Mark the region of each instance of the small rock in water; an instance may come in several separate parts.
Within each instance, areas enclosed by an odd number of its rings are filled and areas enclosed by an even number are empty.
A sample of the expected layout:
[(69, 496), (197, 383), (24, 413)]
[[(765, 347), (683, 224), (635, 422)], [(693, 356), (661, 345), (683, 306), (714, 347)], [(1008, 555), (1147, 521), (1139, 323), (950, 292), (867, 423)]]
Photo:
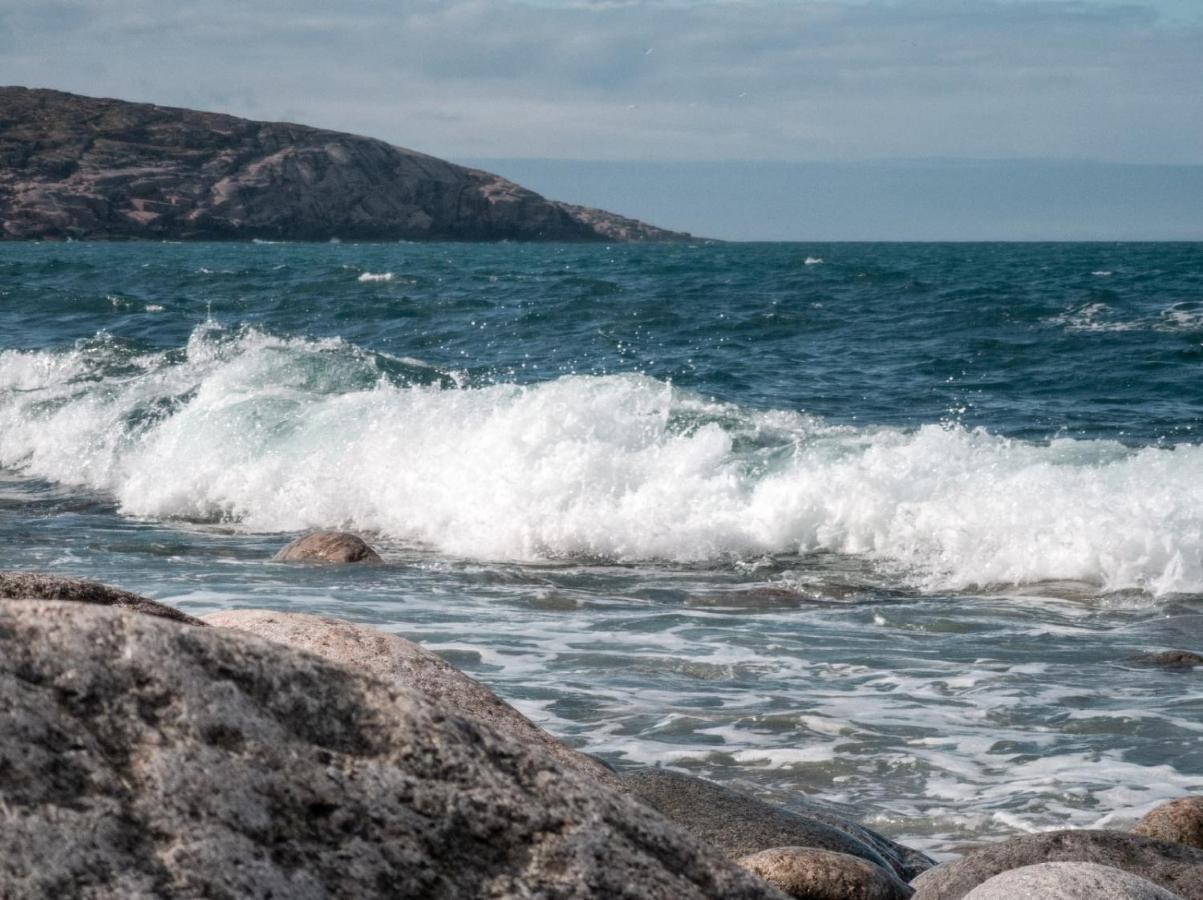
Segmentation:
[(1203, 666), (1203, 655), (1183, 650), (1168, 650), (1164, 651), (1140, 654), (1130, 658), (1131, 662), (1139, 665), (1178, 670)]
[(365, 541), (353, 534), (342, 532), (313, 532), (291, 542), (278, 552), (274, 558), (276, 561), (297, 562), (309, 562), (329, 564), (369, 563), (379, 563), (383, 560)]
[(782, 847), (763, 851), (738, 859), (737, 863), (796, 900), (908, 900), (914, 890), (889, 870), (857, 857), (842, 853), (803, 847)]
[(1183, 844), (1196, 848), (1203, 849), (1203, 796), (1192, 796), (1174, 800), (1160, 805), (1152, 810), (1132, 829), (1133, 833), (1157, 840)]
[(200, 621), (176, 609), (138, 595), (99, 583), (33, 572), (13, 571), (0, 571), (0, 599), (23, 600), (55, 600), (111, 606), (194, 625), (202, 625)]
[(388, 684), (410, 688), (473, 719), (526, 746), (541, 746), (565, 767), (599, 781), (618, 787), (612, 768), (594, 758), (574, 750), (530, 721), (481, 683), (463, 673), (435, 653), (401, 637), (366, 626), (320, 616), (260, 610), (230, 610), (208, 614), (203, 618), (207, 624), (253, 634), (271, 641), (311, 653), (379, 679)]
[(905, 881), (931, 867), (934, 863), (925, 855), (814, 804), (807, 804), (805, 814), (794, 813), (705, 780), (665, 769), (645, 768), (621, 774), (623, 788), (723, 854), (733, 858), (740, 858), (765, 850), (783, 847), (802, 847), (827, 850), (858, 857), (893, 871)]
[(1036, 900), (1180, 900), (1180, 896), (1136, 875), (1105, 865), (1077, 862), (1050, 862), (1013, 869), (990, 878), (967, 894), (965, 900), (1022, 900), (1027, 897)]
[(1152, 882), (1187, 900), (1203, 900), (1203, 851), (1182, 845), (1114, 831), (1090, 830), (1062, 830), (1022, 836), (982, 847), (957, 860), (933, 868), (912, 881), (916, 892), (914, 900), (961, 900), (977, 887), (1000, 873), (1045, 862), (1072, 862), (1095, 863), (1125, 871)]

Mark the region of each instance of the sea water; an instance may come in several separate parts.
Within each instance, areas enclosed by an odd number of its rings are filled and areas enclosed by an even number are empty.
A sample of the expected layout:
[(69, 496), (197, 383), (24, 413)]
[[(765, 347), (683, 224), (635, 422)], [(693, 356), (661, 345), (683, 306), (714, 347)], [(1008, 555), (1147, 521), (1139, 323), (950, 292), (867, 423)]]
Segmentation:
[[(1134, 653), (1203, 644), (1203, 244), (352, 245), (0, 244), (0, 565), (107, 581), (195, 612), (251, 607), (329, 614), (395, 631), (435, 649), (551, 731), (617, 765), (675, 765), (785, 805), (805, 795), (940, 856), (973, 841), (1055, 827), (1120, 826), (1167, 798), (1203, 789), (1203, 674), (1135, 666)], [(270, 556), (298, 531), (353, 528), (380, 549), (387, 567), (332, 569), (271, 563)]]

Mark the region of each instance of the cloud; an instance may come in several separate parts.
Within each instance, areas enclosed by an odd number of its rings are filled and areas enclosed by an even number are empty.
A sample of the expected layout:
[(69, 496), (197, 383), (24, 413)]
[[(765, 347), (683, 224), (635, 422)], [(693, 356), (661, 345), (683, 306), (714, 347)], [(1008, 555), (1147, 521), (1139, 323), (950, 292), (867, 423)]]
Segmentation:
[(440, 155), (636, 159), (772, 158), (786, 160), (942, 156), (1088, 157), (1132, 161), (1198, 161), (1202, 140), (1203, 26), (1161, 16), (1155, 7), (1066, 0), (921, 0), (905, 3), (788, 2), (784, 0), (712, 0), (708, 2), (514, 2), (510, 0), (349, 0), (336, 8), (315, 0), (98, 0), (91, 2), (8, 0), (3, 17), (10, 43), (0, 61), (0, 82), (31, 84), (272, 118), (284, 117), (373, 135)]

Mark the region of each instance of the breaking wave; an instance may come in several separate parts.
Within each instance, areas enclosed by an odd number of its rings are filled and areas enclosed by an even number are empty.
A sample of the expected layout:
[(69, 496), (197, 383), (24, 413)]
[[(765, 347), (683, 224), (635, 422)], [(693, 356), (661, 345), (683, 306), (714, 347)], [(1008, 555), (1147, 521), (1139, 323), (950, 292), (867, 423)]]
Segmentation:
[(283, 338), (248, 328), (230, 332), (210, 322), (197, 328), (184, 349), (146, 353), (101, 334), (68, 350), (0, 352), (0, 466), (27, 476), (107, 491), (130, 516), (228, 522), (248, 531), (272, 532), (317, 527), (355, 527), (465, 557), (519, 560), (574, 557), (632, 560), (704, 561), (820, 550), (867, 556), (932, 590), (1066, 580), (1160, 594), (1203, 591), (1203, 447), (1130, 448), (1114, 442), (1064, 439), (1032, 444), (958, 426), (930, 425), (913, 430), (841, 427), (798, 412), (750, 410), (708, 399), (640, 375), (566, 376), (540, 384), (472, 384), (420, 362), (369, 352), (345, 341)]

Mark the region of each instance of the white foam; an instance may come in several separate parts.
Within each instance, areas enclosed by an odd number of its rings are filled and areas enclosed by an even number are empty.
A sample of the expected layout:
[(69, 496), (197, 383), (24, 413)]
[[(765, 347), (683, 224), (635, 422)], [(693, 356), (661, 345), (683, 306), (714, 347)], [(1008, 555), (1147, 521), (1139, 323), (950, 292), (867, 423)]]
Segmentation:
[(348, 525), (474, 558), (525, 560), (569, 556), (690, 561), (822, 550), (881, 559), (926, 589), (1063, 580), (1160, 593), (1203, 590), (1203, 447), (1131, 449), (1106, 441), (1020, 442), (957, 426), (925, 426), (916, 430), (836, 428), (800, 413), (749, 411), (711, 402), (642, 375), (570, 376), (531, 386), (503, 384), (471, 389), (395, 385), (377, 376), (371, 356), (341, 340), (288, 340), (248, 330), (232, 335), (209, 322), (192, 334), (184, 361), (165, 353), (138, 357), (143, 373), (96, 380), (108, 349), (0, 353), (0, 464), (34, 476), (111, 491), (128, 515), (227, 521), (254, 532)]
[(390, 272), (377, 273), (365, 272), (358, 276), (357, 281), (361, 283), (382, 282), (391, 282), (394, 278), (394, 274)]
[(815, 265), (823, 264), (824, 260), (819, 257), (813, 257), (809, 256), (805, 258), (804, 264), (808, 266)]

